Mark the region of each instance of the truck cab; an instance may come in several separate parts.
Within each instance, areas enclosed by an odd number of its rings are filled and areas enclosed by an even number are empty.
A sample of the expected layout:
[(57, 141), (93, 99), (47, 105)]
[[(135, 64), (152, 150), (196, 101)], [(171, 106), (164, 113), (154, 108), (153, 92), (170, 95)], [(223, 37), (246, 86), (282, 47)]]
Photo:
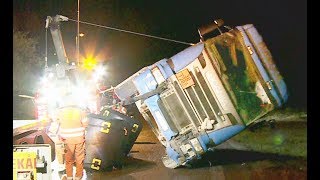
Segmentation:
[(242, 131), (252, 123), (256, 121), (272, 110), (280, 107), (287, 101), (288, 95), (284, 81), (277, 69), (270, 53), (261, 36), (252, 24), (238, 26), (225, 32), (220, 31), (220, 35), (208, 39), (191, 46), (169, 58), (165, 58), (149, 66), (145, 67), (115, 87), (115, 92), (124, 104), (135, 103), (139, 111), (150, 126), (166, 150), (166, 154), (162, 159), (165, 166), (169, 168), (174, 168), (192, 163), (192, 161), (200, 158), (204, 153), (231, 138)]

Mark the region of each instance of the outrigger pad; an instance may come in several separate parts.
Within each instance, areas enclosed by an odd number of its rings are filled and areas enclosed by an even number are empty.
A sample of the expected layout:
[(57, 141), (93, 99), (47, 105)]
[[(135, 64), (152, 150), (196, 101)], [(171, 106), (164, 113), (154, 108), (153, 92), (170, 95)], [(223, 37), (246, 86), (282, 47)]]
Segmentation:
[(107, 109), (98, 114), (88, 114), (89, 124), (87, 128), (86, 141), (86, 155), (84, 163), (84, 167), (94, 171), (98, 171), (112, 169), (112, 167), (119, 167), (122, 165), (125, 158), (130, 151), (142, 129), (142, 124), (138, 121), (111, 109)]

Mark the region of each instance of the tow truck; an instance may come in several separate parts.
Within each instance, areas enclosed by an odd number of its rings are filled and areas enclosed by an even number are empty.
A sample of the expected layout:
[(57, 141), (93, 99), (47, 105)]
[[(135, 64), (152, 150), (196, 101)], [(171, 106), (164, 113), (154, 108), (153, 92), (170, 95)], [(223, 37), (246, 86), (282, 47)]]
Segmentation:
[[(58, 139), (55, 132), (50, 130), (55, 124), (56, 117), (55, 116), (59, 103), (64, 100), (62, 95), (67, 91), (72, 91), (79, 101), (78, 104), (87, 110), (89, 119), (89, 124), (86, 130), (86, 149), (87, 151), (84, 163), (85, 168), (94, 171), (100, 171), (107, 168), (112, 168), (121, 164), (121, 160), (128, 154), (141, 130), (143, 125), (138, 121), (127, 115), (125, 109), (115, 101), (111, 104), (106, 103), (103, 107), (98, 107), (97, 101), (99, 101), (97, 93), (101, 95), (113, 94), (113, 88), (101, 90), (97, 86), (96, 80), (103, 77), (96, 77), (98, 69), (94, 69), (95, 71), (88, 73), (79, 66), (69, 60), (66, 54), (61, 34), (60, 25), (62, 21), (68, 21), (68, 17), (57, 15), (53, 17), (47, 16), (45, 28), (50, 30), (58, 59), (58, 63), (50, 67), (47, 66), (47, 56), (44, 72), (44, 76), (39, 82), (39, 87), (35, 97), (31, 97), (35, 104), (38, 116), (36, 120), (14, 120), (13, 133), (13, 139), (14, 153), (17, 157), (22, 158), (26, 156), (31, 157), (31, 153), (23, 156), (19, 156), (20, 151), (36, 147), (41, 147), (45, 144), (50, 146), (51, 162), (55, 161), (58, 165), (55, 170), (61, 176), (64, 170), (63, 145)], [(40, 171), (37, 166), (37, 171), (22, 169), (16, 169), (20, 167), (14, 166), (14, 177), (18, 178), (21, 176), (28, 178), (34, 176), (34, 172)], [(50, 168), (46, 174), (50, 174), (44, 178), (51, 178), (52, 172)], [(106, 156), (106, 152), (114, 154), (114, 156)], [(45, 176), (38, 175), (38, 179)]]

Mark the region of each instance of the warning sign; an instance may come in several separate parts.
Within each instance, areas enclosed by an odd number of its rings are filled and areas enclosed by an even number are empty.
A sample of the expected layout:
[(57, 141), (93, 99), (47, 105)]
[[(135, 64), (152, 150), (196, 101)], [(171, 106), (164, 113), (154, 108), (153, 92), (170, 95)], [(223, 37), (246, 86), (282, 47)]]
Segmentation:
[(36, 153), (34, 152), (13, 152), (13, 180), (36, 180)]
[(50, 180), (52, 179), (51, 174), (52, 174), (51, 163), (51, 148), (49, 144), (25, 144), (21, 145), (13, 145), (13, 180)]
[(176, 74), (176, 76), (181, 85), (183, 89), (185, 89), (195, 84), (191, 76), (189, 71), (187, 70), (189, 69), (186, 69)]

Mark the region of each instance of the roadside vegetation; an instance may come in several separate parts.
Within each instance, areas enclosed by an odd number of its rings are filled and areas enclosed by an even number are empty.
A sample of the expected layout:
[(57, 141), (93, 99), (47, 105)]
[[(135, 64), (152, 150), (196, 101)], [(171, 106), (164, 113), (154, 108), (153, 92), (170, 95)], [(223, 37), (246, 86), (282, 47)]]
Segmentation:
[(307, 156), (307, 113), (303, 111), (291, 109), (287, 109), (279, 110), (274, 112), (266, 117), (264, 119), (275, 119), (275, 124), (266, 123), (262, 123), (254, 129), (249, 128), (234, 137), (233, 140), (237, 141), (246, 147), (250, 150), (255, 151), (269, 153), (273, 153), (281, 155), (285, 155), (301, 157), (306, 158)]

